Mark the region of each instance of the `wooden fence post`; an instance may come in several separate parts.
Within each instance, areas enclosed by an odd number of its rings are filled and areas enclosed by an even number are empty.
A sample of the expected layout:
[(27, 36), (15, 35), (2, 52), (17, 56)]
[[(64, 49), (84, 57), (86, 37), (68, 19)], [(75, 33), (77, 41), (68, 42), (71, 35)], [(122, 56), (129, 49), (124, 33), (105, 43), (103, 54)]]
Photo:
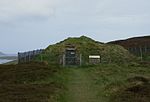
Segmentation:
[(63, 66), (64, 68), (66, 64), (65, 55), (66, 54), (63, 54)]
[(80, 54), (80, 67), (82, 64), (82, 54)]

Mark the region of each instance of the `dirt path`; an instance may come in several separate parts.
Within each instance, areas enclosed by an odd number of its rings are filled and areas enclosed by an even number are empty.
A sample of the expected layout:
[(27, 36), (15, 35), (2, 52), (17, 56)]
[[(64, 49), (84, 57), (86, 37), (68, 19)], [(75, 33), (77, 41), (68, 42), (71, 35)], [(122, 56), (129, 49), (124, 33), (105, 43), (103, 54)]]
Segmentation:
[(100, 102), (97, 97), (97, 95), (96, 97), (97, 92), (94, 88), (94, 84), (92, 79), (91, 79), (89, 74), (85, 69), (81, 69), (75, 68), (70, 70), (72, 71), (70, 72), (72, 72), (69, 77), (68, 89), (69, 89), (67, 93), (67, 102)]

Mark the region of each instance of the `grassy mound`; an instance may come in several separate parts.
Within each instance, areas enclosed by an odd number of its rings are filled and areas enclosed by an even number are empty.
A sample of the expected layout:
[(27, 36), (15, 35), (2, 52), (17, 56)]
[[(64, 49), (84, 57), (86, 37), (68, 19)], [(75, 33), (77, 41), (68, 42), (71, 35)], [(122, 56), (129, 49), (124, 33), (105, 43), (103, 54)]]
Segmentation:
[[(83, 64), (84, 65), (88, 64), (89, 61), (88, 56), (91, 55), (100, 55), (102, 63), (122, 63), (131, 62), (129, 61), (133, 60), (133, 56), (126, 50), (122, 47), (117, 45), (107, 44), (101, 43), (93, 40), (93, 39), (83, 36), (82, 36), (78, 38), (69, 38), (56, 44), (48, 46), (45, 51), (44, 53), (39, 56), (35, 59), (37, 60), (41, 60), (40, 59), (44, 60), (50, 63), (58, 63), (62, 54), (64, 53), (65, 46), (66, 44), (70, 44), (75, 45), (79, 54), (82, 54), (82, 58)], [(41, 55), (42, 55), (42, 59), (41, 57)]]

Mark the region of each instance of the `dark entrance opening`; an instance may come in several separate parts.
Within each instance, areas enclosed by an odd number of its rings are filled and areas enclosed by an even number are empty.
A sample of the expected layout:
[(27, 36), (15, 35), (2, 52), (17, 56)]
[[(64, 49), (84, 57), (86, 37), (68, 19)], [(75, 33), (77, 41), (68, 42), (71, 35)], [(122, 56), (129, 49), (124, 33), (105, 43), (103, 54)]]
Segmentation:
[(76, 65), (77, 63), (76, 49), (74, 45), (68, 44), (67, 46), (66, 44), (65, 55), (65, 65)]
[(76, 65), (74, 66), (78, 65), (81, 65), (82, 63), (82, 55), (77, 52), (77, 49), (75, 45), (69, 44), (64, 45), (66, 46), (66, 47), (64, 51), (63, 58), (62, 56), (62, 61), (60, 61), (60, 64), (62, 62), (63, 66), (69, 66), (67, 65), (71, 66), (74, 65), (72, 66)]

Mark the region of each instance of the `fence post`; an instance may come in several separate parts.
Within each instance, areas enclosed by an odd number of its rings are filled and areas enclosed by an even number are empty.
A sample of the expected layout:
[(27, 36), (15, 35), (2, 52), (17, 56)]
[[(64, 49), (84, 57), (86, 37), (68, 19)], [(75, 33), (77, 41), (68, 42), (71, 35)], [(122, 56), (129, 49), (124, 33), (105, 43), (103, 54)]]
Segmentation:
[(82, 64), (82, 54), (80, 54), (80, 67)]
[(142, 47), (140, 45), (140, 52), (141, 62), (143, 60), (143, 56)]
[(66, 54), (63, 54), (63, 66), (64, 68), (66, 64), (65, 55)]
[(43, 57), (41, 53), (41, 63), (43, 61)]

